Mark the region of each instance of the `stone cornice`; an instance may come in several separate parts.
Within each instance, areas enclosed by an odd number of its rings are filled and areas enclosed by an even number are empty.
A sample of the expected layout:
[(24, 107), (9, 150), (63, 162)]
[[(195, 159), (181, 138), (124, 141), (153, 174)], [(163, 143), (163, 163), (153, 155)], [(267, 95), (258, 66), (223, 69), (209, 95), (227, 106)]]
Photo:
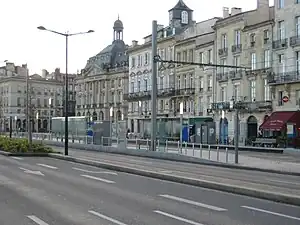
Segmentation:
[(196, 46), (196, 50), (207, 47), (212, 46), (214, 45), (214, 41), (209, 41), (211, 42), (204, 43)]
[[(150, 41), (151, 42), (144, 43), (144, 44), (129, 48), (128, 47), (127, 53), (131, 53), (137, 51), (138, 51), (151, 47), (152, 42)], [(170, 37), (158, 39), (158, 43), (157, 43), (158, 45), (170, 40), (174, 39), (174, 36), (170, 36)]]
[(271, 25), (273, 26), (275, 22), (274, 21), (273, 19), (271, 20), (264, 21), (256, 24), (253, 24), (248, 26), (246, 25), (243, 29), (242, 31), (245, 32), (257, 29), (258, 28), (266, 26)]

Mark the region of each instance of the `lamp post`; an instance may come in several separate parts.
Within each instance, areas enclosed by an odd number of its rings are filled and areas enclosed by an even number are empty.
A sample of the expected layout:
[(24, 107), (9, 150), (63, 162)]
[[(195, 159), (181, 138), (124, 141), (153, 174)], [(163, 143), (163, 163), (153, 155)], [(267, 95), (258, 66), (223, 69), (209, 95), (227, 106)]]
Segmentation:
[(18, 131), (17, 122), (18, 117), (16, 115), (14, 118), (15, 122), (15, 126), (16, 132)]
[(180, 153), (182, 153), (182, 142), (183, 136), (182, 134), (183, 130), (183, 102), (181, 102), (180, 105)]
[(59, 32), (52, 30), (46, 29), (45, 27), (41, 26), (37, 27), (39, 30), (48, 31), (65, 37), (66, 47), (66, 64), (65, 83), (65, 103), (64, 107), (65, 111), (65, 155), (68, 155), (68, 114), (68, 99), (69, 95), (68, 86), (68, 38), (71, 36), (79, 35), (84, 34), (92, 33), (95, 31), (93, 30), (88, 30), (87, 32), (69, 33), (68, 32), (64, 33)]
[(110, 135), (111, 145), (112, 143), (112, 130), (113, 116), (113, 107), (111, 107), (109, 112), (110, 118)]
[(49, 131), (48, 129), (49, 133), (49, 137), (50, 137), (51, 129), (51, 112), (52, 98), (49, 98), (49, 103), (48, 101), (49, 105), (49, 116), (48, 114), (49, 118), (48, 117), (49, 120)]
[(239, 152), (239, 120), (239, 114), (240, 104), (236, 104), (233, 99), (230, 102), (230, 110), (235, 109), (235, 113), (234, 124), (235, 128), (234, 130), (234, 134), (235, 156), (235, 163), (238, 164), (239, 158), (238, 156)]
[(37, 111), (36, 115), (37, 125), (37, 133), (39, 133), (39, 113)]

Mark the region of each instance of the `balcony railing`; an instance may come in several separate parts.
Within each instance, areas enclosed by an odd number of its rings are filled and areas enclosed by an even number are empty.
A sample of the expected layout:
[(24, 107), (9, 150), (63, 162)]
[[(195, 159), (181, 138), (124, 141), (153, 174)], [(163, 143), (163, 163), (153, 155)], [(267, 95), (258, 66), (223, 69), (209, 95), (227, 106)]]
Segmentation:
[(290, 46), (293, 47), (300, 46), (300, 37), (298, 36), (293, 36), (295, 37), (291, 37), (290, 40)]
[(275, 73), (268, 75), (268, 83), (271, 84), (275, 85), (277, 84), (294, 83), (300, 82), (300, 71), (290, 71), (292, 72), (279, 73), (277, 74)]
[(222, 48), (218, 50), (218, 55), (222, 57), (229, 55), (228, 54), (228, 48)]
[(288, 47), (288, 39), (286, 38), (284, 39), (277, 40), (272, 42), (272, 45), (273, 49), (279, 50), (277, 49), (283, 49)]
[(165, 89), (163, 88), (158, 90), (158, 97), (167, 97), (174, 96), (175, 94), (175, 88), (173, 87), (169, 88), (165, 88)]
[(232, 53), (237, 53), (235, 54), (240, 53), (242, 52), (242, 44), (235, 44), (237, 45), (233, 45), (231, 51), (232, 49)]
[(229, 78), (232, 80), (237, 80), (242, 79), (243, 75), (243, 71), (241, 70), (232, 70), (234, 71), (230, 71), (229, 74)]
[(193, 87), (189, 88), (187, 88), (175, 89), (174, 96), (185, 96), (194, 95), (195, 93), (195, 88)]
[(143, 92), (139, 92), (127, 93), (123, 95), (123, 99), (129, 101), (144, 100), (151, 99), (151, 91), (141, 91)]
[(216, 80), (219, 82), (227, 82), (228, 80), (228, 73), (218, 73), (216, 77)]

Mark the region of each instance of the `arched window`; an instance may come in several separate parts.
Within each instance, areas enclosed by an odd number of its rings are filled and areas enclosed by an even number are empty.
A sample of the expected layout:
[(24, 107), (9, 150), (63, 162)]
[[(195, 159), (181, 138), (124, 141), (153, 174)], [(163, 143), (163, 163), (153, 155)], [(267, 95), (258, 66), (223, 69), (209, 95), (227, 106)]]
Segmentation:
[(184, 10), (181, 14), (181, 19), (183, 24), (188, 24), (188, 13), (185, 11)]

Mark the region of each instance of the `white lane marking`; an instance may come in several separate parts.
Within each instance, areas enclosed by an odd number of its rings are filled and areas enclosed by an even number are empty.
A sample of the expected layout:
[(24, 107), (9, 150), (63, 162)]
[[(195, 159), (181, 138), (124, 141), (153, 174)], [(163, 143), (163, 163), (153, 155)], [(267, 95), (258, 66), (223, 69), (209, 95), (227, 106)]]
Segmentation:
[(23, 158), (17, 157), (10, 157), (16, 160), (23, 160)]
[(265, 213), (278, 216), (286, 218), (300, 221), (300, 218), (291, 216), (284, 214), (274, 212), (266, 210), (253, 207), (247, 206), (240, 206), (243, 208), (249, 209), (251, 210)]
[(222, 211), (227, 211), (227, 209), (222, 208), (206, 204), (190, 200), (174, 196), (170, 195), (158, 195), (161, 197), (177, 201), (185, 203), (196, 206), (209, 209), (212, 210), (221, 212)]
[(22, 170), (26, 173), (31, 174), (37, 175), (44, 176), (45, 176), (42, 172), (38, 171), (29, 170), (21, 167), (18, 168)]
[(115, 182), (110, 180), (104, 179), (101, 178), (88, 175), (80, 175), (80, 176), (91, 179), (95, 180), (100, 181), (111, 184), (115, 183)]
[(110, 217), (106, 216), (95, 211), (89, 210), (91, 211), (87, 211), (90, 213), (101, 218), (111, 222), (118, 225), (126, 225), (126, 224), (119, 221)]
[(55, 170), (59, 168), (45, 164), (38, 164), (36, 165), (41, 166), (47, 168), (54, 169)]
[(289, 184), (300, 185), (300, 183), (298, 182), (283, 181), (280, 180), (266, 179), (268, 181), (280, 183)]
[(49, 225), (49, 224), (43, 221), (37, 217), (33, 215), (28, 216), (26, 217), (28, 218), (34, 222), (39, 225)]
[(174, 219), (178, 220), (179, 221), (187, 223), (193, 225), (203, 225), (203, 224), (192, 221), (178, 216), (167, 213), (162, 211), (156, 210), (154, 212), (161, 215)]
[(73, 167), (71, 168), (74, 170), (75, 170), (88, 173), (99, 174), (105, 174), (116, 175), (118, 174), (114, 172), (104, 171), (92, 171), (79, 168)]

